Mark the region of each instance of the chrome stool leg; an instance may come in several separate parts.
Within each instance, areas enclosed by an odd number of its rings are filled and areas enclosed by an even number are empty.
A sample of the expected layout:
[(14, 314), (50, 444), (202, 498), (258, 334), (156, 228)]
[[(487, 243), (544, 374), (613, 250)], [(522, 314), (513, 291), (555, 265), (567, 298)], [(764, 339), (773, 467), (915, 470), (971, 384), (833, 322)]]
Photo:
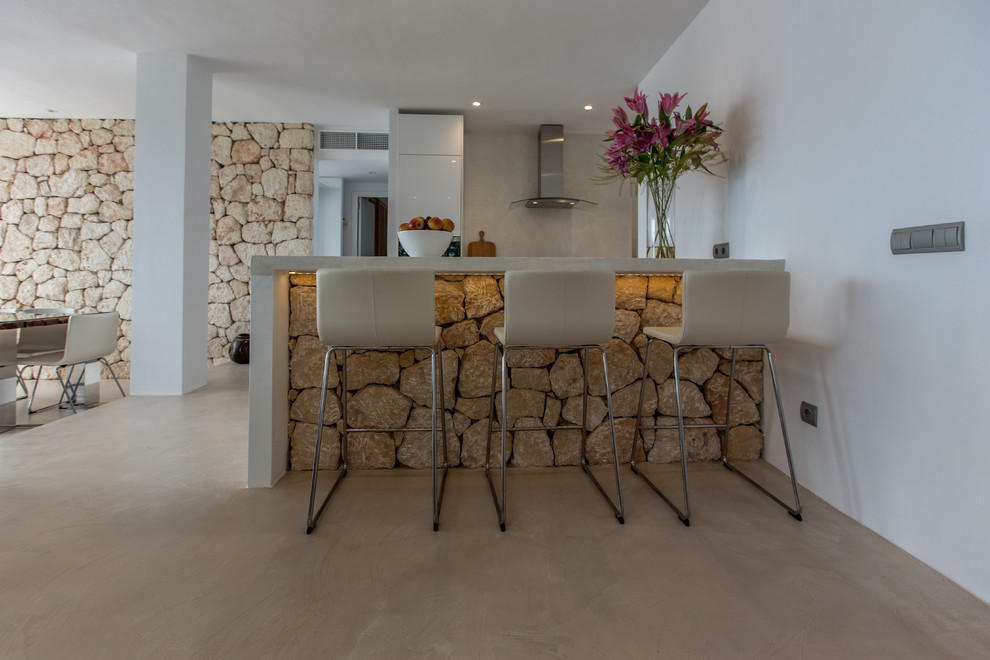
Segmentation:
[(495, 401), (498, 372), (500, 361), (498, 344), (496, 343), (493, 354), (493, 363), (489, 421), (484, 461), (486, 477), (489, 484), (501, 532), (505, 530), (505, 488), (506, 484), (505, 475), (505, 424), (507, 399), (505, 395), (507, 390), (504, 372), (505, 349), (502, 350), (503, 374), (502, 389), (503, 405), (500, 426), (501, 437), (500, 464), (502, 469), (501, 480), (501, 501), (499, 497), (490, 471), (491, 443), (493, 424), (496, 411)]
[[(448, 471), (447, 440), (446, 413), (442, 359), (442, 352), (438, 346), (431, 356), (432, 410), (432, 457), (433, 501), (433, 518), (434, 532), (439, 529), (439, 519)], [(438, 409), (440, 417), (440, 436), (439, 441), (442, 446), (443, 459), (440, 465), (442, 469), (438, 488), (438, 479), (437, 474), (438, 464), (437, 460), (438, 428), (437, 419)], [(437, 403), (439, 397), (439, 409)]]
[[(634, 432), (633, 449), (631, 464), (632, 471), (643, 479), (651, 488), (677, 515), (680, 521), (686, 526), (690, 526), (690, 506), (688, 484), (686, 454), (685, 429), (681, 399), (678, 364), (678, 354), (681, 347), (676, 348), (673, 355), (675, 394), (677, 400), (681, 471), (682, 483), (683, 509), (679, 508), (636, 464), (636, 449), (642, 427), (641, 422), (646, 382), (652, 346), (655, 340), (651, 338), (648, 342), (643, 376)], [(665, 427), (653, 425), (649, 427), (655, 430)]]
[(347, 473), (346, 438), (346, 351), (342, 360), (342, 400), (341, 404), (342, 416), (345, 420), (345, 428), (341, 440), (341, 468), (329, 492), (323, 500), (318, 509), (314, 514), (322, 439), (330, 362), (334, 347), (329, 347), (326, 353), (321, 392), (321, 400), (317, 422), (317, 436), (315, 446), (314, 460), (309, 502), (309, 509), (307, 519), (307, 534), (311, 534), (330, 499)]
[[(784, 502), (753, 479), (728, 460), (728, 426), (725, 431), (725, 448), (723, 452), (723, 465), (728, 469), (733, 471), (787, 511), (794, 518), (798, 521), (802, 521), (802, 506), (794, 468), (791, 448), (775, 371), (771, 351), (768, 346), (764, 345), (759, 347), (766, 352), (782, 434), (788, 466), (794, 503), (793, 507)], [(733, 363), (731, 371), (734, 375), (736, 349), (733, 347)], [(728, 424), (728, 415), (731, 410), (731, 398), (729, 404), (726, 423)], [(730, 379), (730, 397), (732, 390), (732, 382)]]
[(588, 380), (590, 369), (587, 346), (584, 350), (585, 358), (585, 375), (584, 406), (582, 428), (581, 466), (583, 471), (589, 478), (608, 504), (619, 523), (624, 525), (624, 507), (622, 497), (619, 464), (615, 431), (611, 392), (609, 384), (607, 362), (604, 347), (598, 347), (601, 352), (607, 402), (607, 409), (613, 458), (613, 464), (616, 489), (616, 502), (611, 499), (591, 470), (586, 457), (587, 413)]

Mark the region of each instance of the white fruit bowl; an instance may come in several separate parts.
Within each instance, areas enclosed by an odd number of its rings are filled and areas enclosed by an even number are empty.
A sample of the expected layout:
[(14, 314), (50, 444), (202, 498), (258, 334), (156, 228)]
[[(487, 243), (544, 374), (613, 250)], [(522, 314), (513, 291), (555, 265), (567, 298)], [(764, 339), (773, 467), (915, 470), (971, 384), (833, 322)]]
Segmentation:
[(399, 241), (404, 249), (410, 256), (419, 257), (440, 256), (444, 254), (450, 245), (453, 236), (452, 232), (440, 230), (407, 230), (398, 232)]

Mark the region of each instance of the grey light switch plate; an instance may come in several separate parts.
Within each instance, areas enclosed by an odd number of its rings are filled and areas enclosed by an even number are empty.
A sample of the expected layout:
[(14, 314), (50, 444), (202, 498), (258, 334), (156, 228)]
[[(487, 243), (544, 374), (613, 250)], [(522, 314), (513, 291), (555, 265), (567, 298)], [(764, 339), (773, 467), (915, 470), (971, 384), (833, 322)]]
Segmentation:
[(895, 255), (915, 253), (923, 253), (953, 251), (964, 251), (964, 221), (959, 222), (902, 228), (897, 228), (891, 231), (890, 244), (891, 252)]
[(713, 246), (713, 258), (718, 259), (723, 259), (729, 257), (729, 243), (728, 242), (724, 243), (720, 243)]

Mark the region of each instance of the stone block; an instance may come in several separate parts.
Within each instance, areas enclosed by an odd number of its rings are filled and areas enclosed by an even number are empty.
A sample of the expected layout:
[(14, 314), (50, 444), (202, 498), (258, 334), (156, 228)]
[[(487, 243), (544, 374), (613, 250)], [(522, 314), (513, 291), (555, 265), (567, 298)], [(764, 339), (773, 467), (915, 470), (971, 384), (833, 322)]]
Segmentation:
[(459, 283), (449, 282), (438, 278), (435, 282), (435, 323), (440, 326), (460, 321), (465, 318), (464, 301), (464, 292), (462, 287)]
[(494, 277), (489, 275), (471, 275), (464, 278), (462, 284), (465, 297), (464, 301), (465, 311), (467, 318), (480, 318), (497, 311), (503, 308), (503, 303), (498, 284)]
[(308, 335), (317, 335), (316, 316), (316, 287), (297, 286), (290, 288), (290, 307), (289, 336)]
[(727, 453), (729, 460), (754, 460), (761, 457), (763, 445), (763, 435), (759, 428), (749, 425), (734, 426), (729, 432)]
[(489, 418), (490, 404), (490, 397), (473, 398), (457, 397), (455, 406), (456, 410), (462, 413), (472, 420), (486, 420)]
[[(461, 361), (458, 383), (458, 392), (460, 396), (469, 398), (490, 396), (494, 353), (494, 345), (482, 340), (475, 344), (466, 348)], [(500, 389), (501, 377), (499, 368), (496, 375), (497, 383), (496, 390)]]
[(470, 346), (478, 341), (480, 337), (479, 328), (477, 321), (472, 319), (468, 319), (454, 324), (444, 329), (442, 333), (443, 344), (449, 348), (454, 348)]
[(512, 350), (508, 353), (507, 364), (510, 368), (525, 367), (543, 367), (551, 364), (555, 361), (556, 351), (552, 348), (540, 348), (536, 349), (520, 349)]
[(351, 353), (347, 359), (347, 390), (359, 390), (372, 383), (388, 385), (393, 385), (398, 382), (400, 373), (398, 362), (398, 355), (394, 352), (365, 352), (361, 353)]
[[(589, 464), (596, 465), (614, 464), (613, 460), (610, 428), (607, 418), (589, 434), (586, 441), (586, 457)], [(620, 464), (629, 462), (631, 458), (635, 419), (623, 418), (614, 421), (617, 451)], [(614, 478), (610, 474), (609, 477), (601, 477), (605, 484), (614, 483)]]
[(719, 364), (719, 358), (711, 349), (703, 348), (681, 353), (678, 364), (679, 377), (700, 385), (704, 384), (715, 372)]
[[(483, 420), (473, 424), (464, 432), (462, 439), (460, 459), (463, 466), (471, 468), (479, 468), (485, 465), (485, 451), (488, 444), (488, 420)], [(500, 460), (500, 430), (497, 424), (492, 427), (491, 448), (489, 455), (489, 462), (496, 470)], [(506, 432), (506, 456), (511, 457), (513, 446), (513, 436), (512, 432)]]
[[(680, 384), (683, 410), (684, 417), (704, 417), (709, 415), (713, 412), (698, 386), (691, 382), (682, 379)], [(676, 387), (674, 379), (668, 379), (660, 384), (657, 388), (657, 397), (658, 401), (657, 408), (661, 414), (676, 417), (677, 413)]]
[[(656, 431), (654, 443), (648, 454), (648, 461), (652, 463), (671, 463), (680, 461), (680, 448), (676, 417), (660, 417), (657, 423), (661, 425), (673, 427)], [(717, 430), (708, 428), (704, 429), (688, 428), (685, 432), (685, 445), (687, 453), (688, 461), (709, 461), (721, 459), (721, 446)], [(711, 418), (686, 418), (684, 424), (712, 424)]]
[(510, 386), (514, 388), (533, 390), (543, 392), (549, 392), (551, 388), (548, 369), (544, 368), (532, 368), (521, 367), (510, 370)]
[(671, 303), (675, 302), (675, 295), (681, 276), (663, 275), (653, 275), (649, 277), (647, 293), (647, 298), (653, 300), (659, 300), (663, 302)]
[(616, 277), (616, 300), (615, 304), (617, 309), (632, 310), (639, 310), (646, 308), (646, 301), (647, 287), (649, 278), (645, 276), (620, 275)]
[(234, 164), (246, 164), (257, 163), (261, 157), (261, 147), (255, 140), (251, 139), (239, 140), (232, 142), (231, 150), (230, 154), (231, 160)]
[(546, 398), (546, 403), (543, 418), (543, 425), (546, 427), (553, 427), (559, 425), (562, 411), (562, 402), (554, 397), (549, 395)]
[(634, 311), (617, 309), (615, 313), (616, 318), (615, 323), (615, 329), (613, 335), (626, 343), (631, 343), (639, 331), (641, 323), (640, 315)]
[[(613, 337), (605, 347), (605, 352), (608, 368), (610, 390), (614, 392), (642, 377), (643, 365), (634, 349), (629, 344)], [(588, 351), (589, 389), (590, 393), (596, 395), (605, 395), (605, 383), (600, 351), (595, 350)]]
[[(523, 417), (542, 418), (545, 408), (545, 394), (533, 390), (511, 389), (507, 392), (508, 406), (508, 424), (510, 428), (516, 426), (516, 421)], [(502, 396), (497, 396), (495, 401), (496, 419), (501, 419), (502, 411)]]
[[(302, 389), (290, 407), (289, 416), (291, 420), (310, 423), (315, 425), (319, 415), (321, 392), (319, 387)], [(323, 419), (325, 425), (334, 425), (341, 419), (341, 411), (340, 402), (335, 392), (328, 390)]]
[[(308, 424), (295, 422), (291, 436), (290, 463), (292, 470), (311, 470), (313, 466), (317, 428), (315, 424)], [(319, 467), (322, 470), (333, 470), (338, 468), (340, 456), (340, 433), (334, 428), (324, 428), (322, 437)]]
[(284, 129), (279, 136), (279, 146), (282, 149), (307, 149), (312, 150), (314, 146), (314, 135), (312, 130), (302, 129)]
[[(612, 394), (613, 409), (615, 417), (635, 417), (639, 404), (642, 380), (638, 380)], [(657, 389), (651, 378), (647, 378), (643, 395), (643, 408), (642, 415), (651, 416), (657, 411)]]
[(554, 455), (554, 465), (559, 466), (564, 466), (579, 465), (581, 461), (581, 441), (582, 435), (580, 429), (562, 429), (553, 432), (552, 441), (552, 447)]
[(363, 433), (348, 433), (347, 444), (348, 467), (356, 469), (385, 469), (395, 467), (395, 444), (391, 433), (383, 432), (365, 432)]
[(681, 307), (676, 304), (658, 301), (659, 300), (647, 300), (646, 307), (642, 315), (642, 327), (675, 327), (681, 325), (682, 315)]
[[(762, 362), (750, 361), (742, 361), (737, 358), (735, 370), (735, 379), (737, 383), (744, 387), (755, 404), (762, 403), (764, 394)], [(731, 360), (723, 360), (718, 366), (719, 371), (729, 377), (731, 369)]]
[(13, 159), (19, 159), (28, 157), (35, 154), (35, 146), (36, 138), (26, 133), (3, 130), (0, 133), (0, 156)]
[[(608, 411), (606, 403), (600, 398), (595, 396), (588, 396), (587, 401), (588, 409), (585, 427), (589, 431), (597, 427), (606, 416)], [(579, 395), (567, 399), (564, 403), (562, 411), (562, 416), (567, 422), (577, 425), (581, 425), (583, 417), (583, 396)]]
[(349, 423), (358, 428), (397, 428), (405, 426), (412, 404), (411, 400), (391, 387), (377, 385), (370, 385), (354, 394), (350, 399), (348, 404), (349, 416)]
[[(726, 417), (729, 377), (717, 372), (703, 387), (704, 395), (706, 400), (712, 408), (712, 415), (717, 423), (724, 423)], [(733, 387), (732, 407), (730, 424), (733, 426), (759, 423), (760, 419), (759, 410), (743, 387)]]
[[(554, 465), (554, 455), (548, 434), (545, 430), (527, 431), (513, 430), (513, 447), (511, 465), (518, 467), (545, 467)], [(514, 427), (530, 427), (542, 425), (541, 419), (533, 417), (522, 417), (515, 422)]]
[(584, 378), (582, 365), (577, 353), (560, 353), (549, 372), (549, 377), (552, 390), (558, 399), (564, 399), (582, 393), (584, 388)]

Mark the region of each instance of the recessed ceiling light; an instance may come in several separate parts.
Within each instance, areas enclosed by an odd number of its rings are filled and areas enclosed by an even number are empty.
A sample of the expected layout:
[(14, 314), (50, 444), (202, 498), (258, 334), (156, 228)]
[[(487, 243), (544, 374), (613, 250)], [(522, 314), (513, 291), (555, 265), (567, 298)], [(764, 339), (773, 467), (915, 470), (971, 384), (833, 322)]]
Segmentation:
[(585, 105), (584, 108), (586, 110), (593, 110), (593, 106), (589, 104), (590, 105)]
[(55, 109), (50, 108), (46, 110), (48, 111), (46, 112), (51, 113), (56, 113), (59, 112)]
[(475, 107), (479, 107), (483, 104), (481, 103), (483, 102), (475, 100), (477, 101), (473, 101), (472, 104)]

